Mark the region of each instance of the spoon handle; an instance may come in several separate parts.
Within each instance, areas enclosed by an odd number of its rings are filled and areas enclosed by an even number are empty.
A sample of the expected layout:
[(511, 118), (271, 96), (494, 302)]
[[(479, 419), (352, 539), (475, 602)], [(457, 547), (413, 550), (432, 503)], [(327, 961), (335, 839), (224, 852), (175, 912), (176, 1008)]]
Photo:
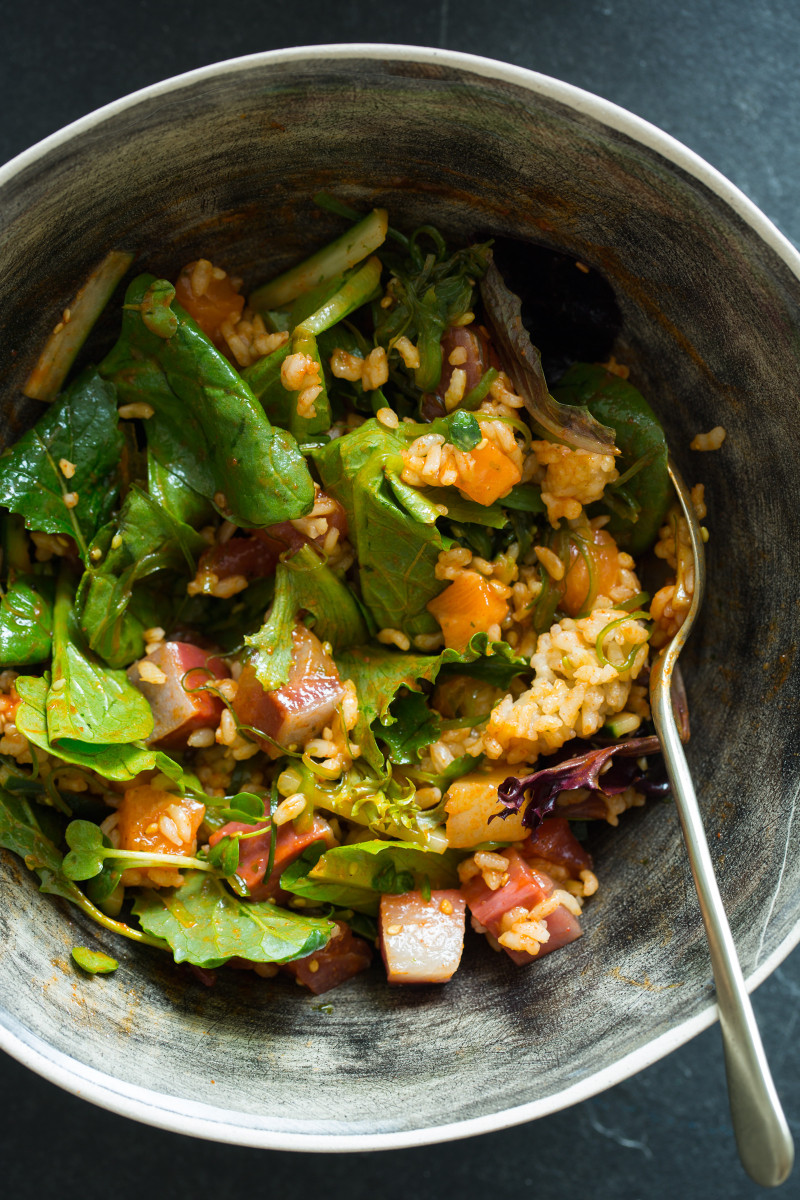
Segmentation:
[[(716, 880), (694, 788), (674, 718), (669, 687), (660, 677), (652, 683), (653, 718), (661, 743), (693, 875), (706, 932), (715, 981), (733, 1125), (741, 1161), (751, 1178), (762, 1186), (778, 1186), (789, 1176), (794, 1160), (793, 1141), (771, 1075)], [(653, 674), (662, 672), (663, 656), (653, 664)]]

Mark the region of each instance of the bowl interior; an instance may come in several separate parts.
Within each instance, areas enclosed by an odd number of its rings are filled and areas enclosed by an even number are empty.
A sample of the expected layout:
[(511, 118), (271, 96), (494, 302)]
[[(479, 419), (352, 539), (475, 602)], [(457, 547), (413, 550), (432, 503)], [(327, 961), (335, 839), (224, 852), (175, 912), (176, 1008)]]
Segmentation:
[[(114, 246), (137, 251), (141, 267), (172, 277), (183, 263), (202, 254), (254, 284), (338, 232), (342, 223), (315, 208), (311, 196), (322, 187), (356, 207), (383, 204), (397, 225), (433, 222), (459, 240), (489, 234), (522, 239), (566, 253), (609, 281), (623, 317), (614, 352), (659, 412), (683, 475), (707, 485), (709, 595), (684, 661), (694, 729), (689, 755), (726, 904), (747, 975), (795, 938), (800, 907), (800, 857), (792, 821), (798, 777), (795, 636), (800, 549), (794, 532), (800, 463), (794, 451), (800, 389), (800, 284), (782, 257), (710, 187), (669, 157), (602, 119), (605, 106), (578, 103), (533, 75), (423, 52), (409, 57), (387, 51), (367, 57), (325, 51), (254, 58), (149, 94), (77, 129), (0, 177), (0, 372), (3, 441), (12, 441), (40, 409), (18, 391), (45, 337), (92, 264)], [(9, 1048), (46, 1073), (120, 1109), (175, 1128), (265, 1145), (413, 1144), (465, 1120), (464, 1132), (547, 1111), (635, 1066), (708, 1017), (711, 969), (673, 807), (654, 803), (593, 834), (601, 889), (586, 909), (583, 940), (525, 970), (471, 942), (458, 975), (445, 988), (391, 989), (376, 970), (318, 1000), (285, 981), (260, 981), (232, 971), (209, 990), (147, 949), (115, 945), (121, 969), (107, 980), (78, 977), (68, 965), (71, 946), (95, 937), (75, 912), (40, 892), (19, 861), (4, 853), (0, 890), (0, 1018)], [(702, 456), (688, 451), (693, 434), (721, 424), (728, 432), (722, 451)], [(94, 334), (96, 346), (113, 338), (114, 312)]]

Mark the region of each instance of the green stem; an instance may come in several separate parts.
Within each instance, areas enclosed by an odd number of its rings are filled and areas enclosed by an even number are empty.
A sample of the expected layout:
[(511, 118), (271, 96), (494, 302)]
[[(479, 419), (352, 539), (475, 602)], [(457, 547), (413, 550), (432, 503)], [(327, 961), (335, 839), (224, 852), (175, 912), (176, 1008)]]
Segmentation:
[(373, 256), (357, 271), (348, 278), (340, 290), (316, 311), (299, 324), (296, 330), (316, 335), (327, 330), (369, 301), (379, 287), (382, 264), (377, 257)]
[(75, 903), (85, 911), (90, 918), (110, 931), (142, 944), (146, 944), (162, 950), (170, 950), (168, 943), (107, 916), (98, 908), (76, 887)]
[(256, 290), (250, 297), (250, 305), (258, 312), (279, 308), (288, 305), (304, 292), (355, 266), (380, 246), (385, 241), (388, 224), (388, 213), (382, 209), (375, 209), (341, 236), (297, 266)]

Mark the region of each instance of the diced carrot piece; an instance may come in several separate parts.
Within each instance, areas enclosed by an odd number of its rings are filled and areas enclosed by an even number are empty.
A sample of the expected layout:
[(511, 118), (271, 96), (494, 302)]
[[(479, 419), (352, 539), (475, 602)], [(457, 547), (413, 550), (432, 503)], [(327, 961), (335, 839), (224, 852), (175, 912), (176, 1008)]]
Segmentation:
[[(593, 543), (585, 548), (593, 561), (594, 579), (594, 595), (609, 596), (611, 590), (616, 584), (619, 572), (619, 551), (613, 536), (604, 529), (594, 530)], [(561, 609), (569, 615), (575, 617), (589, 598), (590, 586), (589, 572), (583, 556), (573, 542), (570, 547), (571, 564), (565, 575), (563, 597), (560, 603)]]
[(233, 316), (234, 320), (238, 319), (244, 307), (244, 297), (240, 295), (233, 285), (228, 274), (220, 279), (212, 277), (202, 295), (196, 295), (192, 286), (192, 275), (197, 262), (192, 262), (183, 267), (176, 284), (176, 300), (190, 315), (214, 344), (220, 349), (225, 349), (225, 344), (220, 332), (221, 324)]
[(507, 494), (515, 484), (521, 480), (521, 472), (508, 456), (493, 443), (484, 438), (483, 443), (464, 456), (469, 464), (467, 471), (462, 470), (457, 487), (462, 493), (481, 505), (488, 506)]
[(507, 601), (497, 594), (484, 577), (473, 571), (464, 571), (443, 592), (428, 603), (426, 607), (440, 624), (447, 648), (464, 649), (475, 632), (488, 632), (491, 626), (502, 622), (508, 611)]
[(488, 771), (476, 771), (466, 774), (451, 784), (445, 797), (446, 831), (449, 845), (454, 848), (470, 848), (491, 841), (512, 842), (526, 839), (529, 832), (522, 824), (522, 813), (513, 814), (505, 819), (490, 819), (493, 815), (506, 811), (498, 800), (497, 789), (510, 774), (527, 774), (529, 767), (500, 765)]
[[(127, 789), (118, 810), (117, 830), (121, 849), (160, 854), (185, 855), (194, 853), (196, 834), (205, 814), (205, 805), (188, 795), (183, 797), (147, 785)], [(172, 823), (166, 827), (180, 838), (179, 844), (165, 834), (159, 823), (164, 816)], [(179, 813), (184, 820), (175, 821), (174, 813)]]

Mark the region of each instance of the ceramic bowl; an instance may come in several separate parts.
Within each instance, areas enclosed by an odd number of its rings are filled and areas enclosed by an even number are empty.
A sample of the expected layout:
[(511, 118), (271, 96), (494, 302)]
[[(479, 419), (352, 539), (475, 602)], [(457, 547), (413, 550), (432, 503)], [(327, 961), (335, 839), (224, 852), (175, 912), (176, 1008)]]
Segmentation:
[[(397, 224), (435, 223), (459, 239), (487, 233), (537, 243), (600, 271), (613, 289), (622, 322), (613, 350), (658, 410), (684, 476), (707, 485), (709, 596), (685, 659), (694, 730), (689, 756), (744, 973), (755, 987), (798, 940), (800, 925), (800, 821), (793, 820), (799, 783), (797, 622), (800, 350), (800, 257), (752, 204), (714, 170), (672, 139), (621, 109), (563, 83), (492, 61), (419, 48), (338, 45), (269, 53), (205, 68), (122, 99), (56, 134), (0, 170), (0, 372), (4, 439), (13, 439), (38, 411), (18, 390), (46, 335), (91, 265), (113, 246), (136, 250), (144, 267), (168, 276), (201, 253), (254, 282), (322, 243), (342, 226), (313, 206), (312, 195), (323, 187), (355, 206), (386, 205)], [(115, 945), (121, 968), (110, 978), (81, 977), (68, 965), (71, 946), (95, 936), (62, 902), (41, 894), (19, 860), (4, 854), (0, 884), (0, 1045), (58, 1085), (120, 1113), (187, 1134), (257, 1146), (317, 1150), (410, 1146), (528, 1121), (596, 1093), (661, 1057), (715, 1020), (709, 959), (673, 806), (657, 802), (592, 835), (602, 888), (586, 909), (583, 939), (523, 971), (472, 939), (460, 972), (447, 987), (388, 988), (377, 969), (319, 1000), (284, 981), (264, 982), (233, 971), (208, 990), (150, 950)], [(691, 453), (691, 437), (721, 423), (728, 438), (716, 454)], [(547, 300), (545, 273), (528, 281)]]

